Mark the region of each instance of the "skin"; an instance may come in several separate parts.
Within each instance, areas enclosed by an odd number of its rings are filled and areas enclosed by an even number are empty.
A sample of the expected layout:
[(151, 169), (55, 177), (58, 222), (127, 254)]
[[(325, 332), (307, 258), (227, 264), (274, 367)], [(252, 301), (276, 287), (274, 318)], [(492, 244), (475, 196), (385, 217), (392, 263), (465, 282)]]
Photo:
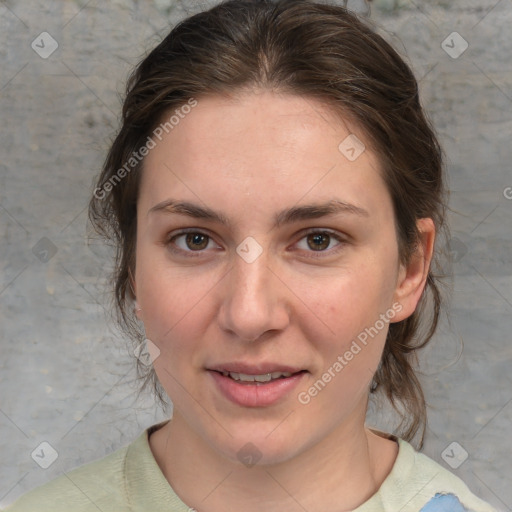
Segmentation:
[[(173, 419), (150, 437), (150, 447), (166, 479), (184, 502), (199, 511), (215, 512), (229, 510), (336, 512), (355, 509), (375, 493), (390, 472), (398, 452), (398, 444), (364, 426), (369, 387), (382, 355), (388, 324), (305, 406), (296, 399), (299, 392), (308, 390), (365, 329), (398, 302), (402, 309), (391, 321), (402, 321), (414, 312), (424, 287), (432, 254), (435, 231), (432, 219), (419, 219), (422, 240), (408, 267), (400, 266), (392, 203), (376, 157), (369, 147), (352, 163), (337, 148), (351, 132), (364, 142), (366, 138), (358, 127), (334, 116), (327, 106), (313, 99), (252, 89), (234, 97), (210, 96), (198, 99), (199, 103), (146, 157), (138, 204), (136, 263), (133, 283), (138, 305), (137, 315), (144, 324), (147, 337), (161, 350), (153, 365), (159, 379), (174, 404)], [(206, 367), (228, 361), (273, 361), (308, 370), (299, 387), (277, 403), (266, 407), (242, 407), (227, 400), (217, 389)], [(273, 227), (273, 217), (280, 210), (299, 205), (328, 202), (334, 198), (367, 210), (367, 215), (344, 213)], [(170, 198), (212, 208), (230, 219), (230, 226), (151, 208)], [(253, 263), (247, 263), (235, 250), (248, 235), (254, 238), (264, 251)], [(256, 466), (246, 467), (237, 457), (237, 452), (250, 441), (262, 455)], [(182, 228), (194, 228), (210, 237), (187, 243), (186, 235), (168, 242)], [(329, 236), (317, 242), (305, 229), (334, 230), (344, 241)]]

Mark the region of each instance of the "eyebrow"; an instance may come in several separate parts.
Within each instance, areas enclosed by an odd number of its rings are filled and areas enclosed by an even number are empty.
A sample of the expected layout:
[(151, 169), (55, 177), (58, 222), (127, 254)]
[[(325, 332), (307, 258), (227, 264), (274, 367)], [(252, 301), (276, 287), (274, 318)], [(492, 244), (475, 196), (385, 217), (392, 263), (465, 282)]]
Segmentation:
[[(362, 217), (369, 217), (368, 211), (358, 206), (337, 199), (333, 199), (325, 203), (296, 206), (278, 212), (274, 217), (274, 229), (286, 224), (340, 214), (347, 214), (356, 215)], [(148, 211), (148, 215), (155, 212), (160, 212), (185, 215), (197, 219), (201, 219), (216, 222), (228, 227), (232, 224), (225, 215), (210, 208), (189, 202), (179, 202), (172, 199), (168, 199), (154, 206)]]

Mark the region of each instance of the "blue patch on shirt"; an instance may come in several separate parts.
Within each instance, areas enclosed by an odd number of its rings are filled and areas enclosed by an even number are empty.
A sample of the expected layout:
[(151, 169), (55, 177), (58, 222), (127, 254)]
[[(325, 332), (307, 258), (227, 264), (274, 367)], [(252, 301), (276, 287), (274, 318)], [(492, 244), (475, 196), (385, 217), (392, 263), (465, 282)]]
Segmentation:
[(472, 512), (465, 508), (463, 504), (459, 501), (458, 497), (452, 494), (440, 494), (438, 493), (422, 508), (420, 512)]

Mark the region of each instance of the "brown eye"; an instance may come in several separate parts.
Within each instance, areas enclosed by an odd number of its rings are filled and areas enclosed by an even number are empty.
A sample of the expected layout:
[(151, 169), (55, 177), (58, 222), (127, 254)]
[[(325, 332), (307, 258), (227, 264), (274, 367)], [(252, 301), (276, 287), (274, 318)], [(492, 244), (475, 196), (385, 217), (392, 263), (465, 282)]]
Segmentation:
[(306, 253), (307, 257), (312, 258), (319, 258), (333, 256), (345, 248), (348, 242), (344, 237), (336, 232), (314, 229), (305, 233), (303, 237), (298, 241), (297, 246), (301, 251)]
[(204, 253), (207, 254), (206, 249), (212, 248), (211, 244), (215, 245), (211, 237), (208, 235), (199, 231), (182, 231), (180, 232), (168, 237), (165, 244), (170, 251), (178, 255), (193, 256), (200, 256)]

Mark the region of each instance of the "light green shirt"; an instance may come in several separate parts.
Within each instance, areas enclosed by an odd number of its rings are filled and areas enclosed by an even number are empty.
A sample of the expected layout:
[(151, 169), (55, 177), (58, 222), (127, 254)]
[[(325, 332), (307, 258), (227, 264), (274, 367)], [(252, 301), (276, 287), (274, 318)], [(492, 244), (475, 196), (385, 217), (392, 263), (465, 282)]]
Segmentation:
[[(6, 509), (7, 512), (191, 512), (191, 508), (181, 501), (171, 487), (161, 471), (150, 449), (149, 435), (167, 422), (163, 422), (147, 429), (133, 442), (102, 458), (74, 469), (27, 493)], [(399, 450), (394, 466), (376, 494), (353, 512), (497, 512), (492, 507), (473, 495), (463, 481), (428, 457), (415, 451), (409, 443), (398, 438)]]

